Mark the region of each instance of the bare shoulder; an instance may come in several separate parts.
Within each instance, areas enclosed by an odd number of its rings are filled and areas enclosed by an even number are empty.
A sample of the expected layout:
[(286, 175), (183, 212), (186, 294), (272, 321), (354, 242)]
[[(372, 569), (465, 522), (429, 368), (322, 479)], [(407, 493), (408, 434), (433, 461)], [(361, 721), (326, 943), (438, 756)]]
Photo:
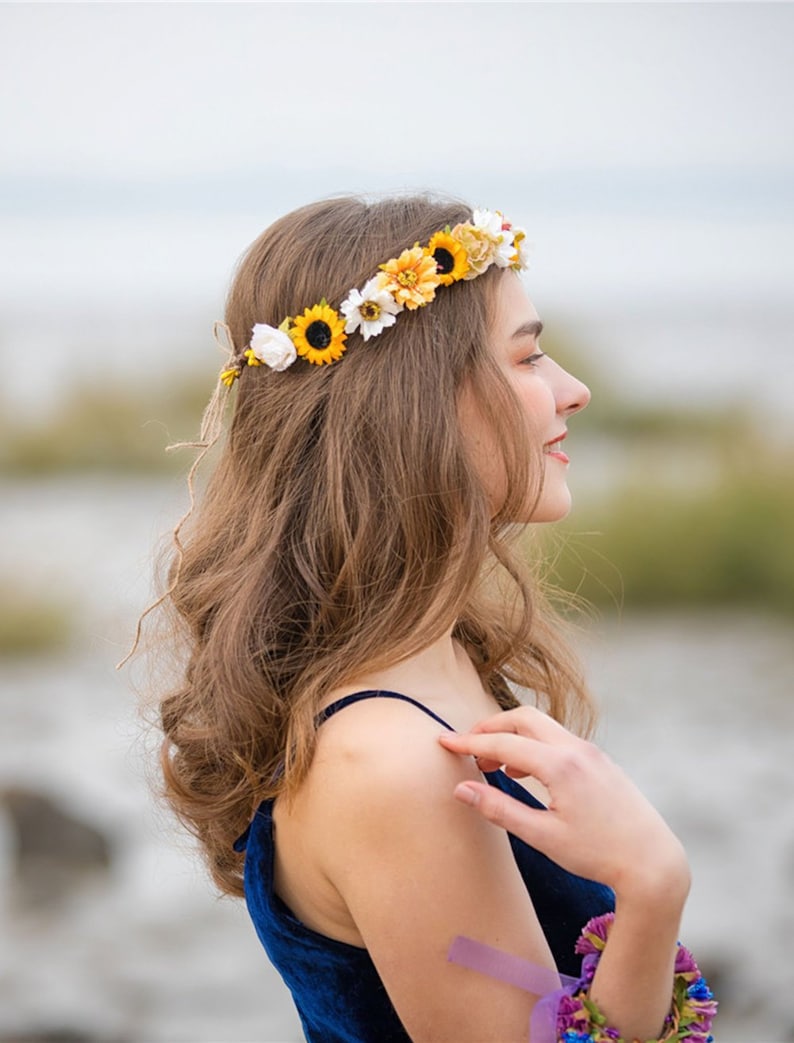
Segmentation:
[(402, 791), (415, 786), (424, 790), (478, 775), (473, 758), (450, 757), (438, 742), (438, 737), (448, 729), (415, 705), (400, 699), (374, 698), (360, 701), (329, 718), (321, 727), (312, 773), (322, 779), (324, 788), (331, 784), (350, 791), (364, 784), (373, 797), (388, 796), (395, 787)]
[(456, 1039), (460, 1043), (525, 1039), (529, 1005), (527, 995), (448, 963), (446, 953), (456, 935), (466, 935), (548, 966), (553, 962), (511, 852), (507, 836), (453, 799), (456, 783), (479, 776), (473, 760), (447, 753), (437, 741), (445, 728), (416, 707), (398, 700), (377, 699), (355, 704), (324, 723), (310, 779), (313, 821), (320, 824), (323, 872), (341, 896), (412, 1040)]

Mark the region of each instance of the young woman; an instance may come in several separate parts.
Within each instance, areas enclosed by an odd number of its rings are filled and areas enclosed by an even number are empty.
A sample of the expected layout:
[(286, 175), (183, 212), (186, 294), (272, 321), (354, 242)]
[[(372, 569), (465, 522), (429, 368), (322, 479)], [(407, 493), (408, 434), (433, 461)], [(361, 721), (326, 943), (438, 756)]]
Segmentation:
[[(280, 219), (255, 242), (241, 264), (228, 299), (226, 326), (231, 355), (220, 384), (237, 395), (230, 430), (201, 503), (179, 533), (167, 596), (186, 655), (181, 683), (161, 700), (166, 789), (175, 809), (200, 838), (214, 879), (224, 892), (244, 896), (262, 943), (292, 991), (309, 1042), (525, 1043), (538, 995), (456, 962), (451, 946), (461, 937), (524, 959), (538, 970), (579, 975), (576, 939), (587, 919), (616, 910), (596, 971), (556, 1005), (554, 1038), (615, 1039), (658, 1038), (687, 1016), (671, 998), (678, 928), (690, 878), (680, 842), (617, 767), (584, 738), (592, 722), (588, 697), (561, 627), (512, 541), (523, 525), (561, 519), (570, 508), (565, 440), (569, 419), (588, 404), (589, 391), (540, 350), (541, 322), (521, 283), (523, 235), (499, 214), (422, 197), (368, 203), (346, 197), (309, 206)], [(599, 1007), (606, 1021), (599, 1030), (585, 1001)]]

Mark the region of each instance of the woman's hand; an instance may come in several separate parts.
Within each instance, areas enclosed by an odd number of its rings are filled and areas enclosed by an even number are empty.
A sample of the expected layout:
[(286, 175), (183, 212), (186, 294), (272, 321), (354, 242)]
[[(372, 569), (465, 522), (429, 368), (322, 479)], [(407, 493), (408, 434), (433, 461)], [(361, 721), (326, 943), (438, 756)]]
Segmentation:
[(458, 754), (475, 756), (481, 771), (490, 772), (503, 765), (511, 777), (532, 776), (542, 783), (550, 795), (548, 810), (532, 809), (483, 782), (463, 782), (455, 788), (455, 798), (475, 808), (486, 819), (511, 832), (571, 872), (611, 886), (619, 898), (655, 901), (664, 894), (671, 905), (683, 905), (689, 886), (689, 872), (683, 848), (663, 819), (621, 769), (600, 748), (574, 735), (538, 709), (522, 706), (477, 723), (468, 734), (444, 733), (438, 739), (447, 750)]

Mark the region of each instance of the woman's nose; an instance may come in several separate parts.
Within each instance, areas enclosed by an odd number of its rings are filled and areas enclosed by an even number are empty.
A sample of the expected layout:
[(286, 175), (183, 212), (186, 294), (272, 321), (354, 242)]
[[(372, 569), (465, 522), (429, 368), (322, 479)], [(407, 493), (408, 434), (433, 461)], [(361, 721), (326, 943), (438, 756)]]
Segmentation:
[(570, 378), (575, 387), (575, 391), (572, 395), (573, 401), (567, 409), (569, 415), (583, 410), (588, 404), (591, 398), (591, 393), (589, 388), (583, 382), (572, 376)]
[(591, 400), (591, 393), (589, 389), (584, 383), (557, 364), (555, 395), (558, 412), (567, 416), (583, 410)]

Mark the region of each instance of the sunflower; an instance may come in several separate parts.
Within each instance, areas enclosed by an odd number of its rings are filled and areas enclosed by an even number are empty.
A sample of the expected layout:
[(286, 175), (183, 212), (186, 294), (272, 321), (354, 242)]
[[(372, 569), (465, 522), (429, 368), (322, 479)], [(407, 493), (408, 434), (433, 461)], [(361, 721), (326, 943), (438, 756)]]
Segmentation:
[(449, 285), (463, 278), (469, 270), (469, 265), (466, 250), (460, 242), (452, 237), (449, 231), (441, 231), (434, 234), (430, 240), (427, 249), (436, 262), (438, 275), (442, 285)]
[(379, 266), (387, 277), (383, 284), (393, 296), (396, 302), (410, 310), (414, 310), (426, 304), (434, 299), (436, 288), (442, 283), (437, 271), (437, 263), (427, 250), (417, 245), (411, 249), (404, 250), (399, 257)]
[(298, 354), (304, 357), (308, 362), (319, 365), (328, 364), (340, 358), (346, 349), (345, 341), (344, 322), (335, 310), (329, 306), (324, 298), (319, 304), (305, 310), (303, 314), (295, 318), (289, 332)]

